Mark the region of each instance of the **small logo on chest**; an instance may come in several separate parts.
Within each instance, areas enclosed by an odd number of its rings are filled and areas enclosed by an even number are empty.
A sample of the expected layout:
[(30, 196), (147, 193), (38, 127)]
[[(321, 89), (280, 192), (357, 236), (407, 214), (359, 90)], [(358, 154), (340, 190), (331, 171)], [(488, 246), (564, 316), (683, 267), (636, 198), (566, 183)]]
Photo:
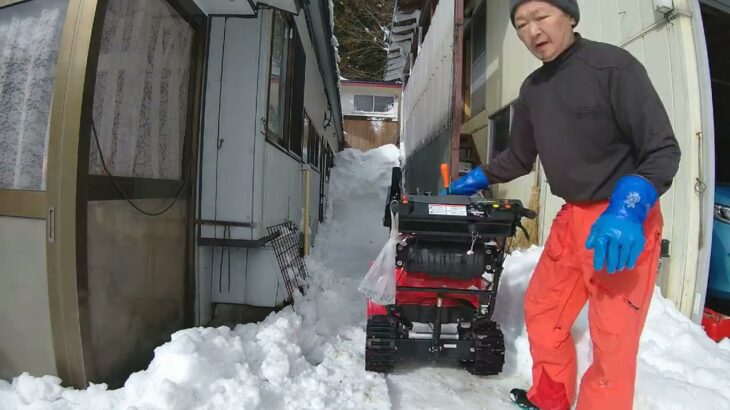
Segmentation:
[(580, 119), (604, 116), (608, 114), (608, 110), (602, 105), (598, 105), (594, 106), (588, 106), (578, 107), (576, 111), (576, 118)]

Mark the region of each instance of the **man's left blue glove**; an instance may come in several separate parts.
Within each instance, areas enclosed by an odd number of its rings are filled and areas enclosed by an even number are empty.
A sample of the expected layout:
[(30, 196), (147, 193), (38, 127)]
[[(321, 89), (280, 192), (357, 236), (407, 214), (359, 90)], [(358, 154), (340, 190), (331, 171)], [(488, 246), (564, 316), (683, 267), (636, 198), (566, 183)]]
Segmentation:
[(448, 189), (441, 190), (441, 194), (464, 195), (472, 195), (483, 189), (485, 189), (490, 185), (486, 174), (481, 166), (478, 166), (465, 175), (452, 182)]
[(648, 180), (638, 175), (628, 175), (619, 179), (609, 200), (609, 206), (593, 225), (589, 236), (585, 244), (586, 248), (594, 250), (594, 269), (601, 270), (605, 266), (608, 273), (612, 274), (626, 268), (633, 269), (645, 245), (646, 240), (643, 229), (643, 223), (658, 198), (658, 192)]

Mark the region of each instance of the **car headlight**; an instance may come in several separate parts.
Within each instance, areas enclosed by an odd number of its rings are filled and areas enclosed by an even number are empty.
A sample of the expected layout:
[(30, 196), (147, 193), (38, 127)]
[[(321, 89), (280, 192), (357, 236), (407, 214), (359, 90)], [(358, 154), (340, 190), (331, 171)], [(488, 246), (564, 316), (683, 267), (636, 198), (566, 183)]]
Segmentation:
[(714, 209), (714, 216), (717, 220), (730, 224), (730, 207), (717, 204), (715, 204)]

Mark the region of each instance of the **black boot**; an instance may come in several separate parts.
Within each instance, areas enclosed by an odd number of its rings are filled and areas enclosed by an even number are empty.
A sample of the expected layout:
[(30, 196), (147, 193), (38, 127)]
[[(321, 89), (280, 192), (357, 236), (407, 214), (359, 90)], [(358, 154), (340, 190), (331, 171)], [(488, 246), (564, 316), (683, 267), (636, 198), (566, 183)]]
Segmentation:
[(528, 399), (526, 390), (516, 388), (511, 390), (510, 395), (511, 400), (519, 407), (524, 409), (535, 410), (541, 410), (536, 406)]

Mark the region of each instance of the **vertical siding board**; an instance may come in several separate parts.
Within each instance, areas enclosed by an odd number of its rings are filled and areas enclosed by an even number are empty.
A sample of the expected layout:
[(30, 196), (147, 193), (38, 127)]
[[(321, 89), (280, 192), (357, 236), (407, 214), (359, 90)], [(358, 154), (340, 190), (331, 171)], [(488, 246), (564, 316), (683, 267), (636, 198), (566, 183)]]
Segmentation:
[(602, 33), (602, 19), (600, 7), (591, 6), (587, 6), (585, 1), (580, 1), (579, 3), (581, 14), (580, 22), (576, 29), (579, 32), (585, 37), (595, 40), (604, 41)]
[(618, 0), (602, 0), (598, 2), (599, 12), (601, 22), (602, 34), (600, 40), (612, 44), (619, 44), (621, 40), (621, 33), (619, 9)]
[(619, 8), (619, 15), (621, 39), (622, 43), (632, 36), (640, 32), (641, 28), (641, 19), (638, 2), (635, 0), (618, 0)]

